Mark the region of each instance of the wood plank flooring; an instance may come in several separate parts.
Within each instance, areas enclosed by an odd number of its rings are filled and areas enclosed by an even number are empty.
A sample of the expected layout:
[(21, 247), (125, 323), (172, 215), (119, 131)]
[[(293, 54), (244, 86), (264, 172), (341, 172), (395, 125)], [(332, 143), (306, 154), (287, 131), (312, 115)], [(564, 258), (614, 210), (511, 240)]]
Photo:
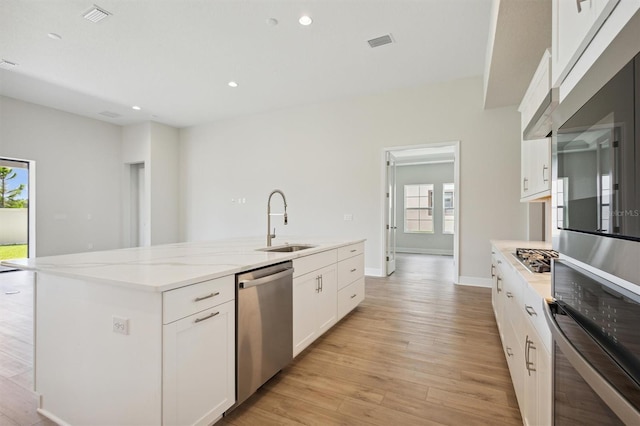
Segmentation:
[[(491, 308), (490, 289), (458, 286), (451, 284), (451, 257), (400, 254), (398, 258), (398, 271), (388, 278), (366, 278), (366, 299), (359, 307), (313, 344), (241, 406), (220, 421), (220, 425), (246, 426), (267, 425), (491, 425), (523, 425), (518, 408)], [(0, 425), (53, 425), (37, 413), (35, 395), (30, 391), (32, 384), (32, 307), (33, 277), (28, 272), (0, 273)], [(18, 289), (20, 294), (6, 295), (6, 291)]]
[(33, 386), (33, 274), (26, 272), (0, 272), (0, 426), (21, 426), (34, 425), (43, 426), (56, 424), (36, 412), (37, 404), (36, 397), (32, 390)]
[(291, 364), (221, 422), (226, 425), (422, 425), (523, 425), (492, 312), (490, 289), (452, 285), (452, 257), (399, 254), (396, 273), (387, 278), (366, 278), (366, 299), (360, 306), (301, 354)]

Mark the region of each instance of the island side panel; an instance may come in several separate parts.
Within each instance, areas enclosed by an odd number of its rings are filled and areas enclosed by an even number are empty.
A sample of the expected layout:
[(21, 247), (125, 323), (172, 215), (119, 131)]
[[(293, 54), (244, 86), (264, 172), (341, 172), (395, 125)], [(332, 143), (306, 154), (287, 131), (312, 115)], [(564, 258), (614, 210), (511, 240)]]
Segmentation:
[[(138, 425), (161, 424), (162, 324), (162, 293), (134, 290), (76, 279), (60, 277), (40, 272), (36, 274), (35, 301), (35, 390), (40, 396), (40, 412), (70, 424)], [(129, 334), (114, 333), (113, 316), (128, 319)]]

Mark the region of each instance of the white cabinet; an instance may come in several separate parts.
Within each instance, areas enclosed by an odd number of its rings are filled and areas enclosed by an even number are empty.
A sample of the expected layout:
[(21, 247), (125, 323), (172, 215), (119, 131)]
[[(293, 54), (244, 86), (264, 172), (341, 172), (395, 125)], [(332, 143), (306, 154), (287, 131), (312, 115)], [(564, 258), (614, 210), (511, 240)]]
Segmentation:
[(540, 198), (549, 197), (551, 194), (551, 141), (549, 137), (544, 139), (526, 140), (522, 140), (521, 151), (521, 201), (532, 201)]
[(617, 5), (620, 0), (553, 0), (552, 5), (552, 80), (554, 86), (559, 86), (565, 78), (605, 21)]
[(342, 318), (356, 307), (360, 302), (364, 300), (365, 294), (364, 269), (364, 247), (363, 243), (349, 246), (339, 249), (338, 254), (338, 320)]
[[(296, 356), (316, 339), (337, 322), (337, 297), (338, 289), (337, 266), (337, 252), (334, 250), (294, 260), (293, 301), (293, 355)], [(307, 272), (302, 275), (296, 275), (300, 272)]]
[(521, 128), (524, 139), (537, 139), (547, 137), (551, 131), (552, 123), (551, 113), (557, 105), (557, 93), (551, 93), (552, 86), (551, 81), (551, 52), (547, 49), (544, 53), (527, 89), (518, 109), (521, 115)]
[(533, 327), (531, 323), (525, 322), (524, 350), (523, 393), (524, 409), (521, 409), (524, 424), (528, 426), (546, 425), (552, 424), (551, 411), (552, 402), (551, 373), (551, 357), (550, 352), (543, 343), (541, 338)]
[(162, 408), (164, 425), (209, 425), (235, 403), (235, 318), (234, 277), (230, 276), (189, 286), (163, 293), (163, 356), (162, 379), (163, 387)]
[(551, 424), (552, 395), (551, 390), (551, 334), (542, 315), (542, 306), (543, 300), (519, 273), (496, 247), (492, 247), (492, 275), (495, 275), (492, 293), (492, 300), (504, 351), (524, 424), (530, 426)]

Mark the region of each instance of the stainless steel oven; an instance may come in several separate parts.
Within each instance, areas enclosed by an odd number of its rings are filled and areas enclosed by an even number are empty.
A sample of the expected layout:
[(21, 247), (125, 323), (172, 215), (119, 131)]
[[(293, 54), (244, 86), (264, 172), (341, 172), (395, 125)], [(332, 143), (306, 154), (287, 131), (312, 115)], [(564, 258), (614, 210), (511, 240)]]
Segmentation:
[(553, 416), (555, 425), (640, 425), (640, 295), (620, 286), (564, 260), (555, 260), (552, 267), (554, 300), (546, 304), (545, 313), (554, 340), (553, 353)]

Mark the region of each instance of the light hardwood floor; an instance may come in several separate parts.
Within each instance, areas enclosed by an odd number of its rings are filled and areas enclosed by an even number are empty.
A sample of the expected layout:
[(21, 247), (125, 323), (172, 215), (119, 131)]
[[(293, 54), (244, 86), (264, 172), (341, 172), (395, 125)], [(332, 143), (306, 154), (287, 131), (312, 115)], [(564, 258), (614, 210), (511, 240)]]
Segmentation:
[[(443, 256), (403, 255), (398, 258), (398, 269), (390, 278), (366, 278), (366, 299), (359, 307), (313, 344), (248, 400), (217, 424), (238, 426), (276, 425), (523, 425), (518, 408), (491, 308), (490, 289), (458, 286), (451, 284), (451, 258)], [(0, 425), (48, 425), (52, 423), (37, 414), (35, 398), (29, 390), (32, 382), (32, 276), (21, 271), (13, 281), (0, 273)], [(7, 289), (21, 289), (18, 295), (5, 295)]]

